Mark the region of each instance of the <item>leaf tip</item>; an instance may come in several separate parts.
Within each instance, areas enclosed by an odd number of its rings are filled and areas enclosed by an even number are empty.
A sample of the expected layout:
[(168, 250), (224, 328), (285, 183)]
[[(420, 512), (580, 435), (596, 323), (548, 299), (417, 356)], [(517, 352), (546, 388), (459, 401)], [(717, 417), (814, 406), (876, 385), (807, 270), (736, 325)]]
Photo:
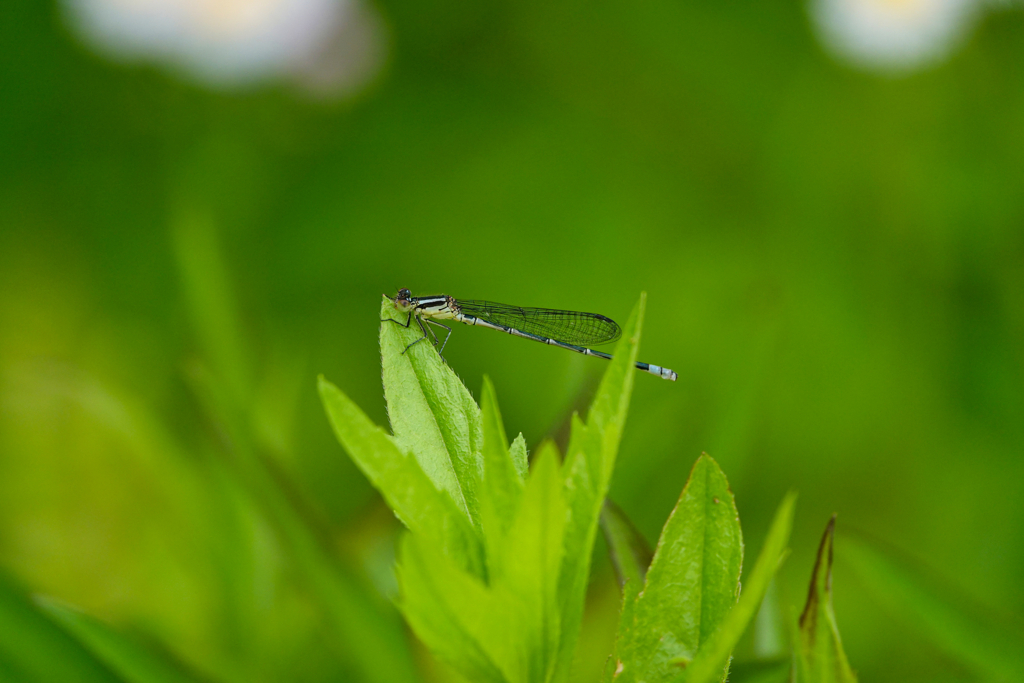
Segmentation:
[(487, 374), (485, 373), (482, 378), (481, 401), (480, 400), (481, 406), (485, 400), (496, 398), (496, 391), (493, 382)]
[(831, 592), (831, 572), (833, 561), (833, 548), (835, 523), (837, 514), (833, 513), (827, 524), (819, 545), (809, 587), (807, 600), (804, 609), (799, 618), (800, 628), (807, 630), (809, 622), (813, 619), (819, 600), (819, 595), (823, 594), (827, 597)]
[(326, 396), (326, 395), (333, 390), (337, 390), (334, 384), (327, 380), (321, 372), (317, 377), (317, 384), (318, 392), (323, 400)]

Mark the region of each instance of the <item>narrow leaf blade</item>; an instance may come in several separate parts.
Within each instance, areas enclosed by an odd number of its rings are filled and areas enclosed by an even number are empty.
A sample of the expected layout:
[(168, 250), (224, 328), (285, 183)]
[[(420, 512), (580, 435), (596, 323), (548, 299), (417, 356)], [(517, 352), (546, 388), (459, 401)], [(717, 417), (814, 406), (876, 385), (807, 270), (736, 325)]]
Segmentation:
[(181, 664), (144, 646), (107, 625), (79, 611), (55, 601), (37, 598), (36, 602), (42, 610), (85, 645), (97, 656), (127, 681), (134, 683), (193, 683), (197, 679), (186, 672)]
[(600, 521), (622, 592), (622, 600), (614, 652), (608, 662), (605, 679), (610, 682), (613, 677), (622, 674), (621, 648), (626, 642), (631, 642), (637, 596), (643, 589), (645, 578), (653, 556), (653, 552), (647, 542), (631, 523), (622, 510), (609, 499), (605, 499)]
[(47, 615), (38, 609), (16, 585), (5, 576), (0, 575), (0, 671), (6, 679), (29, 682), (64, 681), (79, 681), (83, 683), (119, 683), (124, 680), (96, 656), (83, 644), (59, 626)]
[(600, 523), (620, 586), (624, 587), (628, 581), (639, 591), (642, 586), (653, 557), (653, 552), (647, 542), (619, 507), (609, 499), (606, 499), (600, 518)]
[(632, 390), (646, 297), (642, 295), (623, 329), (623, 334), (588, 413), (586, 425), (573, 415), (569, 448), (563, 466), (569, 517), (564, 541), (565, 550), (559, 585), (559, 593), (564, 633), (555, 680), (566, 680), (580, 627), (592, 555), (600, 513), (608, 490)]
[(483, 386), (481, 405), (483, 428), (483, 459), (484, 463), (480, 502), (481, 520), (485, 543), (491, 555), (502, 545), (519, 505), (523, 489), (523, 483), (508, 448), (507, 439), (498, 408), (494, 388), (490, 380), (485, 376)]
[(217, 236), (216, 225), (209, 215), (196, 211), (182, 213), (175, 223), (172, 235), (182, 286), (195, 332), (204, 356), (235, 401), (241, 401), (250, 395), (253, 384), (250, 359), (243, 335), (232, 280), (227, 270)]

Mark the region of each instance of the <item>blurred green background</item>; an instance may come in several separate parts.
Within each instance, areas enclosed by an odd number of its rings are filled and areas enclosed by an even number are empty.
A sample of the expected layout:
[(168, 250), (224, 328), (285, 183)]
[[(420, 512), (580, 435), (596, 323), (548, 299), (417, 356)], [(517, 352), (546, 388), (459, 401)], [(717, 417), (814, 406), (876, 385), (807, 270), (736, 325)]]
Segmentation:
[[(379, 296), (396, 290), (599, 312), (623, 321), (642, 290), (649, 294), (640, 359), (676, 369), (677, 384), (638, 375), (612, 496), (654, 541), (698, 454), (712, 453), (731, 479), (752, 559), (779, 500), (789, 487), (800, 491), (796, 526), (780, 589), (799, 604), (827, 516), (890, 543), (925, 564), (966, 599), (1010, 620), (1024, 614), (1024, 32), (1024, 14), (1014, 9), (987, 14), (944, 63), (899, 76), (859, 71), (830, 56), (801, 3), (381, 1), (383, 65), (367, 85), (345, 97), (315, 96), (281, 79), (224, 89), (211, 87), (161, 63), (123, 63), (101, 56), (78, 36), (59, 5), (10, 0), (0, 22), (0, 567), (24, 586), (75, 605), (166, 650), (204, 679), (222, 681), (362, 681), (355, 644), (328, 635), (324, 611), (259, 486), (257, 461), (338, 561), (382, 621), (358, 624), (369, 632), (398, 622), (388, 604), (397, 523), (333, 439), (314, 389), (317, 372), (338, 384), (380, 424), (386, 424), (377, 341)], [(586, 406), (604, 363), (489, 332), (457, 327), (444, 355), (474, 393), (486, 372), (495, 382), (508, 431), (524, 433), (532, 449), (545, 437), (562, 438), (569, 413)], [(837, 541), (836, 606), (847, 654), (863, 680), (972, 681), (971, 674), (872, 600), (845, 570)], [(619, 601), (614, 576), (598, 550), (577, 679), (594, 680), (610, 648)], [(450, 673), (418, 646), (403, 644), (426, 680), (450, 680)]]

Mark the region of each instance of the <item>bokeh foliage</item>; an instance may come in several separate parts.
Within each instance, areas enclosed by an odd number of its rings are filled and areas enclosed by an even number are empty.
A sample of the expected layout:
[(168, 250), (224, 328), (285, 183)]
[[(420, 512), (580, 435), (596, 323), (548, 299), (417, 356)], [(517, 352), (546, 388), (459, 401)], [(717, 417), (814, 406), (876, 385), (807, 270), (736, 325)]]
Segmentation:
[[(207, 91), (154, 67), (116, 66), (82, 48), (53, 4), (11, 0), (0, 24), (0, 562), (22, 584), (164, 644), (198, 673), (222, 680), (342, 680), (363, 671), (331, 619), (322, 562), (337, 563), (385, 634), (401, 628), (391, 607), (395, 521), (335, 443), (318, 404), (313, 378), (319, 371), (339, 382), (376, 423), (385, 425), (375, 319), (381, 292), (436, 293), (597, 311), (622, 320), (639, 290), (649, 291), (642, 359), (678, 371), (677, 385), (638, 376), (611, 495), (649, 539), (655, 539), (698, 453), (708, 450), (728, 473), (751, 547), (759, 547), (780, 496), (796, 487), (802, 503), (780, 592), (802, 596), (824, 519), (838, 510), (840, 522), (886, 540), (935, 569), (947, 585), (1014, 625), (1024, 609), (1024, 290), (1024, 135), (1024, 14), (992, 13), (948, 64), (902, 79), (851, 72), (822, 53), (800, 4), (458, 2), (380, 3), (392, 40), (390, 62), (377, 82), (353, 101), (311, 101), (282, 85), (223, 94)], [(508, 432), (522, 431), (531, 450), (545, 435), (565, 440), (569, 410), (585, 405), (603, 369), (601, 362), (480, 330), (455, 329), (445, 357), (472, 388), (486, 372), (499, 388)], [(845, 565), (839, 536), (835, 573), (846, 589), (834, 595), (846, 652), (862, 680), (971, 680), (972, 672), (941, 641), (909, 627), (853, 578), (856, 561)], [(595, 680), (611, 647), (619, 603), (613, 575), (599, 551), (578, 660), (579, 680)], [(442, 679), (448, 675), (415, 646), (401, 658)]]

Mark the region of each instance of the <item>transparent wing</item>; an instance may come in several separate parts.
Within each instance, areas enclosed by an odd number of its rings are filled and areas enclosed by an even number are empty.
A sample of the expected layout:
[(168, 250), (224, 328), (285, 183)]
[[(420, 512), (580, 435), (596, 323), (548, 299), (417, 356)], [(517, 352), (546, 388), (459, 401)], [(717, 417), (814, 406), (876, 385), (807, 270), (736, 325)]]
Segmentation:
[(497, 325), (514, 328), (527, 333), (553, 339), (564, 343), (581, 346), (599, 345), (612, 342), (619, 338), (621, 331), (617, 323), (607, 317), (593, 313), (540, 308), (512, 306), (493, 302), (473, 300), (458, 300), (457, 304), (463, 313)]

